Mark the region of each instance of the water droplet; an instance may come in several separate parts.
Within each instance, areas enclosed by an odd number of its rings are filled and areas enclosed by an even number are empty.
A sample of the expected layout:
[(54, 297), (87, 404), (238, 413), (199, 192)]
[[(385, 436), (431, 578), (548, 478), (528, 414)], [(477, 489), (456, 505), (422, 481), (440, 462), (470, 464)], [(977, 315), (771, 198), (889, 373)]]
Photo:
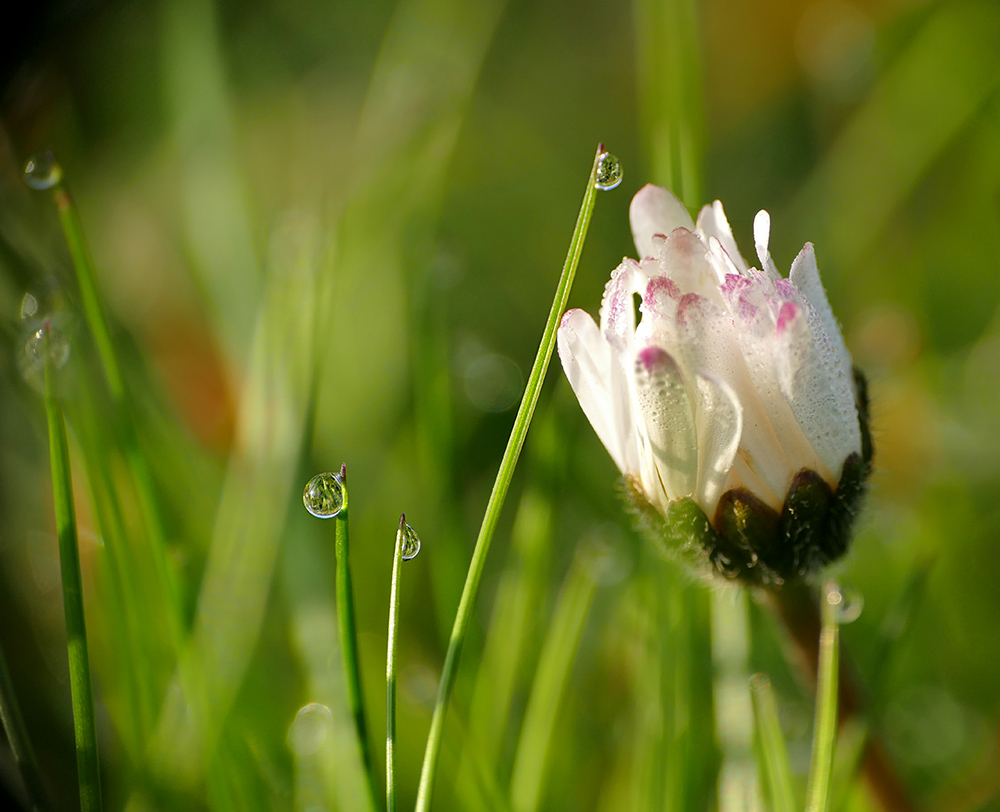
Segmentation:
[(340, 513), (344, 506), (345, 496), (343, 483), (340, 476), (332, 473), (326, 472), (317, 475), (310, 479), (303, 492), (303, 502), (306, 508), (313, 516), (325, 519), (334, 517)]
[(315, 754), (325, 742), (333, 726), (333, 718), (330, 708), (320, 703), (309, 703), (299, 710), (289, 729), (288, 740), (293, 751), (300, 757), (309, 756)]
[(25, 293), (22, 300), (20, 314), (22, 319), (26, 319), (34, 316), (38, 308), (38, 304), (36, 298), (30, 293)]
[(828, 588), (826, 595), (827, 601), (836, 608), (837, 623), (841, 625), (848, 624), (856, 620), (863, 610), (864, 602), (863, 596), (857, 591), (835, 585)]
[(408, 560), (415, 558), (420, 551), (421, 547), (421, 542), (419, 537), (415, 530), (408, 524), (404, 523), (400, 532), (402, 533), (401, 546), (401, 559)]
[(32, 156), (26, 163), (24, 171), (24, 178), (26, 185), (35, 190), (42, 190), (49, 189), (59, 184), (62, 179), (62, 171), (52, 151), (51, 150)]
[(44, 369), (46, 361), (46, 349), (56, 369), (61, 368), (67, 362), (70, 352), (70, 343), (62, 333), (49, 326), (39, 329), (30, 335), (26, 343), (25, 348), (30, 365), (36, 369)]
[(595, 181), (596, 188), (600, 190), (610, 190), (616, 188), (621, 182), (623, 178), (623, 169), (621, 163), (617, 157), (607, 152), (603, 152), (598, 160)]

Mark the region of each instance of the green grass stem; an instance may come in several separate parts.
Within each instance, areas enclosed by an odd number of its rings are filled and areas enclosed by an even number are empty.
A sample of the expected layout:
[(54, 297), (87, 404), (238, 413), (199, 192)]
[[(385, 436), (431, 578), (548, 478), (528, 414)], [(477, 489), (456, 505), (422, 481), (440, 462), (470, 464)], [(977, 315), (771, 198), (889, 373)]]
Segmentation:
[(595, 593), (594, 567), (598, 566), (591, 551), (582, 550), (577, 553), (561, 593), (542, 648), (518, 743), (511, 780), (511, 806), (514, 812), (534, 812), (540, 808), (557, 715), (561, 707), (584, 626)]
[(95, 718), (84, 611), (77, 528), (73, 497), (68, 440), (62, 406), (56, 393), (55, 366), (48, 348), (50, 327), (46, 324), (44, 337), (45, 375), (45, 404), (48, 426), (54, 506), (59, 547), (66, 628), (70, 681), (77, 759), (81, 812), (98, 812), (102, 809), (101, 788)]
[(126, 458), (135, 486), (140, 508), (149, 536), (153, 564), (168, 606), (168, 623), (175, 654), (179, 653), (184, 636), (183, 611), (180, 592), (167, 558), (166, 535), (151, 471), (139, 444), (135, 413), (115, 348), (108, 320), (96, 282), (95, 266), (89, 250), (78, 211), (64, 182), (60, 180), (53, 188), (53, 196), (73, 263), (86, 321), (94, 341), (113, 403)]
[(400, 516), (394, 549), (389, 610), (386, 668), (386, 812), (396, 812), (395, 752), (396, 734), (396, 667), (395, 656), (398, 631), (399, 595), (399, 574), (402, 557), (405, 528), (405, 514)]
[(635, 0), (634, 9), (641, 124), (651, 163), (651, 179), (669, 188), (691, 209), (702, 204), (703, 117), (702, 74), (698, 12), (696, 0)]
[(816, 707), (812, 756), (806, 798), (806, 812), (825, 812), (827, 807), (837, 731), (837, 714), (839, 659), (839, 642), (838, 613), (843, 597), (835, 585), (828, 584), (824, 588), (821, 600), (821, 627), (819, 649)]
[(41, 812), (48, 807), (40, 770), (30, 738), (20, 710), (2, 647), (0, 647), (0, 719), (15, 762), (22, 779), (30, 808), (36, 812)]
[(353, 718), (360, 751), (369, 789), (374, 799), (375, 787), (371, 749), (368, 737), (361, 682), (352, 582), (349, 558), (349, 539), (348, 494), (346, 464), (341, 467), (340, 477), (343, 488), (343, 506), (335, 518), (336, 598), (338, 629), (342, 662), (350, 709)]
[(440, 681), (424, 755), (415, 809), (419, 812), (427, 812), (430, 807), (446, 712), (457, 672), (461, 651), (468, 629), (486, 560), (502, 507), (540, 392), (555, 344), (557, 328), (566, 305), (593, 211), (597, 192), (595, 180), (598, 161), (604, 150), (600, 144), (589, 176), (585, 193), (555, 296), (542, 337), (487, 506), (473, 553), (454, 622)]
[(761, 775), (762, 783), (766, 785), (770, 801), (770, 809), (774, 812), (796, 812), (792, 780), (786, 745), (782, 732), (773, 690), (770, 681), (766, 675), (757, 673), (750, 679), (750, 688), (756, 729), (759, 746)]

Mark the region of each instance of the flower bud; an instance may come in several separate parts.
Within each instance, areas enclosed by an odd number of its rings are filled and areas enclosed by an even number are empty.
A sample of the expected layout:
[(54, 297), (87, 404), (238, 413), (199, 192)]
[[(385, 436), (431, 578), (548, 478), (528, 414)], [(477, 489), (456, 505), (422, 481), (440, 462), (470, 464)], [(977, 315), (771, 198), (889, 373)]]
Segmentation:
[[(640, 261), (625, 258), (607, 283), (598, 324), (581, 309), (566, 312), (557, 336), (560, 360), (583, 410), (627, 481), (632, 499), (644, 516), (658, 515), (657, 525), (670, 547), (692, 549), (722, 575), (773, 586), (811, 572), (846, 553), (852, 521), (863, 494), (872, 455), (865, 381), (853, 366), (822, 285), (812, 245), (807, 243), (794, 261), (788, 279), (779, 274), (768, 250), (770, 219), (765, 211), (756, 216), (753, 233), (761, 269), (751, 268), (739, 252), (720, 202), (703, 208), (695, 225), (681, 203), (665, 189), (647, 185), (634, 197), (629, 215)], [(637, 324), (633, 297), (641, 299)]]

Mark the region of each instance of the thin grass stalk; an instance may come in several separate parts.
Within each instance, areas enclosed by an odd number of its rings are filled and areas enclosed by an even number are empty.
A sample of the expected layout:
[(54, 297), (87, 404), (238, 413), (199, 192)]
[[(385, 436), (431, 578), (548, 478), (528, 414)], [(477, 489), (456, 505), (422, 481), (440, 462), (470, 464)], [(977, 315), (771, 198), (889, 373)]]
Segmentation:
[(696, 0), (634, 0), (634, 13), (638, 63), (637, 67), (641, 125), (650, 156), (653, 181), (671, 188), (690, 209), (701, 205), (703, 142), (703, 90), (698, 9)]
[(72, 260), (82, 301), (85, 318), (94, 341), (115, 409), (115, 415), (123, 443), (125, 456), (133, 478), (141, 512), (148, 532), (154, 567), (168, 605), (168, 624), (175, 653), (179, 653), (184, 636), (182, 603), (179, 589), (167, 559), (165, 530), (151, 472), (139, 444), (134, 410), (115, 349), (109, 324), (96, 281), (94, 267), (77, 209), (64, 182), (60, 180), (53, 188), (53, 195)]
[(352, 582), (349, 557), (349, 541), (348, 494), (346, 464), (341, 467), (340, 477), (343, 488), (343, 506), (335, 518), (336, 604), (341, 656), (350, 709), (353, 718), (360, 752), (369, 790), (372, 798), (376, 796), (371, 748), (368, 737), (361, 682)]
[(536, 812), (540, 807), (557, 715), (567, 688), (574, 660), (596, 588), (593, 570), (598, 565), (590, 551), (578, 551), (560, 596), (540, 656), (525, 714), (515, 758), (511, 781), (511, 806), (514, 812)]
[(400, 516), (394, 549), (390, 596), (386, 667), (386, 812), (396, 812), (397, 807), (395, 773), (396, 710), (396, 667), (395, 656), (398, 631), (399, 597), (399, 574), (402, 558), (405, 524), (405, 514)]
[(771, 809), (775, 812), (795, 812), (795, 801), (791, 773), (785, 741), (782, 733), (773, 691), (768, 677), (763, 674), (755, 674), (750, 681), (750, 686), (757, 736), (760, 749), (760, 765), (762, 773), (762, 782), (767, 786)]
[(453, 626), (443, 668), (425, 750), (415, 808), (417, 812), (427, 812), (430, 806), (446, 713), (484, 567), (503, 503), (535, 408), (554, 347), (558, 325), (566, 305), (596, 200), (596, 173), (599, 159), (604, 152), (603, 145), (599, 145), (590, 174), (583, 200), (555, 296), (514, 424), (484, 516), (472, 557)]
[(839, 633), (837, 612), (843, 597), (834, 585), (826, 585), (821, 603), (821, 629), (820, 633), (816, 709), (812, 755), (806, 798), (806, 812), (825, 812), (828, 803), (830, 782), (837, 732), (837, 713), (839, 658)]
[(0, 719), (18, 770), (21, 776), (30, 809), (40, 812), (48, 808), (42, 777), (31, 741), (16, 697), (3, 650), (0, 645)]
[(76, 747), (81, 812), (99, 812), (102, 808), (101, 788), (96, 729), (84, 611), (77, 528), (73, 498), (68, 441), (62, 406), (56, 393), (55, 366), (49, 349), (50, 327), (47, 322), (44, 328), (43, 347), (45, 359), (45, 400), (50, 448), (50, 460), (53, 484), (53, 497), (60, 557), (72, 704)]

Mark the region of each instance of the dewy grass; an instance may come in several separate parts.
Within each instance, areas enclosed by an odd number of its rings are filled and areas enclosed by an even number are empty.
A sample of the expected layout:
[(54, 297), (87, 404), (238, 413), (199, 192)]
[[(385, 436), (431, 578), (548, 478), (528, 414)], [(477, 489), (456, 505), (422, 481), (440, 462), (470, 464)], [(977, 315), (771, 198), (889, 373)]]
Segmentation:
[(835, 585), (828, 584), (824, 588), (821, 599), (821, 613), (822, 625), (819, 644), (819, 660), (817, 672), (817, 689), (812, 757), (806, 799), (806, 812), (825, 812), (828, 803), (830, 782), (837, 731), (838, 679), (839, 669), (839, 643), (838, 612), (844, 597)]
[(399, 593), (399, 573), (402, 560), (406, 524), (404, 513), (400, 517), (394, 549), (390, 596), (387, 642), (386, 670), (386, 812), (396, 812), (396, 784), (395, 755), (396, 733), (396, 665), (395, 656), (398, 633)]
[(419, 812), (428, 812), (433, 792), (435, 772), (443, 734), (445, 716), (453, 687), (463, 644), (467, 633), (484, 567), (503, 503), (535, 408), (555, 344), (557, 327), (566, 305), (593, 211), (597, 190), (596, 177), (599, 163), (605, 154), (603, 145), (599, 145), (590, 174), (583, 200), (555, 296), (514, 424), (482, 522), (456, 615), (443, 668), (425, 750), (415, 808)]
[(81, 808), (82, 812), (99, 812), (102, 808), (100, 775), (93, 699), (83, 600), (76, 519), (73, 498), (68, 441), (62, 407), (56, 392), (55, 365), (49, 348), (51, 328), (47, 322), (43, 328), (42, 349), (45, 361), (45, 406), (47, 417), (54, 504), (61, 569), (61, 576), (65, 615), (72, 704)]
[(374, 777), (370, 742), (368, 738), (361, 683), (352, 581), (349, 560), (349, 533), (347, 473), (346, 464), (341, 467), (340, 478), (343, 489), (343, 504), (335, 519), (336, 597), (338, 628), (342, 661), (350, 708), (354, 723), (363, 764), (372, 798), (375, 797)]

